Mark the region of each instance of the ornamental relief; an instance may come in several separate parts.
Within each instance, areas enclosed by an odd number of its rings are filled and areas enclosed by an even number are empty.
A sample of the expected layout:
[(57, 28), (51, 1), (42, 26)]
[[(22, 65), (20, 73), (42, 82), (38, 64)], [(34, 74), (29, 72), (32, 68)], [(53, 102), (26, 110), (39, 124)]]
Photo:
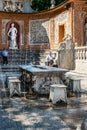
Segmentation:
[(7, 1), (3, 1), (3, 11), (10, 12), (23, 12), (23, 3), (21, 2)]
[(74, 8), (76, 12), (81, 12), (82, 10), (82, 9), (81, 5), (77, 4), (79, 5), (75, 4), (74, 7)]
[(30, 27), (30, 30), (29, 33), (30, 31), (29, 36), (29, 43), (32, 44), (48, 44), (49, 42), (49, 19), (41, 19), (39, 20), (30, 20), (29, 27), (30, 25), (29, 29)]
[(59, 25), (63, 25), (64, 23), (65, 29), (65, 36), (66, 34), (70, 34), (69, 30), (70, 32), (69, 27), (69, 22), (68, 21), (69, 17), (69, 13), (67, 12), (62, 14), (61, 14), (54, 18), (54, 26), (55, 24), (54, 29), (54, 42), (57, 43), (59, 42), (59, 34), (58, 36), (59, 30)]
[(75, 5), (75, 11), (77, 15), (76, 14), (76, 18), (78, 14), (78, 19), (81, 23), (82, 25), (84, 22), (84, 18), (86, 14), (87, 16), (87, 11), (83, 9), (86, 9), (84, 8), (79, 5)]
[(87, 10), (82, 10), (81, 16), (83, 23), (84, 21), (87, 16)]

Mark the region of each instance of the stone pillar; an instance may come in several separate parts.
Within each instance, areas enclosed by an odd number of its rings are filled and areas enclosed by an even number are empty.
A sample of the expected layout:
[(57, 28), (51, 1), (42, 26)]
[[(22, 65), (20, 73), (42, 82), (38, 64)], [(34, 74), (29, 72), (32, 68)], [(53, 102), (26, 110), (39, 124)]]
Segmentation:
[(58, 54), (58, 67), (61, 68), (65, 68), (71, 70), (75, 69), (75, 52), (74, 47), (72, 41), (70, 37), (67, 37), (70, 35), (68, 35), (64, 38), (64, 42), (60, 43), (60, 45), (58, 49), (59, 49)]

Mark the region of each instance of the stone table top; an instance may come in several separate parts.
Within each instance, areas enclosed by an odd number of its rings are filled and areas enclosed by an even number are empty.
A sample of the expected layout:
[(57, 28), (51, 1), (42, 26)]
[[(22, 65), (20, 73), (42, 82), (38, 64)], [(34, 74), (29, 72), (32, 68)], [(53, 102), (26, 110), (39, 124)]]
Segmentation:
[(53, 73), (57, 74), (58, 73), (64, 73), (68, 71), (67, 69), (59, 68), (46, 66), (36, 65), (22, 65), (20, 66), (19, 67), (19, 68), (28, 72), (30, 72), (34, 74), (40, 73), (44, 74), (47, 73), (51, 74), (50, 73), (54, 74)]

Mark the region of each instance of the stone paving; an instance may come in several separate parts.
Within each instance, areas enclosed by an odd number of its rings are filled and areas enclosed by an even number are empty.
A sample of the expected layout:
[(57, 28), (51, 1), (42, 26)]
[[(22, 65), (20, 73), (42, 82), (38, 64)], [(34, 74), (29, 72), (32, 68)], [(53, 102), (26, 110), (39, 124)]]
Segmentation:
[(87, 93), (83, 93), (85, 94), (77, 94), (73, 96), (75, 97), (69, 97), (67, 100), (67, 105), (58, 103), (55, 105), (51, 104), (53, 103), (49, 101), (49, 97), (48, 96), (30, 95), (27, 99), (24, 97), (3, 98), (0, 101), (0, 130), (80, 130), (80, 127), (85, 115), (87, 115)]
[[(54, 105), (49, 101), (49, 97), (48, 96), (32, 95), (26, 98), (24, 97), (18, 97), (8, 98), (8, 88), (4, 88), (3, 79), (5, 79), (4, 77), (0, 83), (0, 98), (1, 96), (0, 103), (0, 130), (81, 130), (81, 127), (80, 129), (83, 120), (86, 115), (87, 117), (87, 89), (82, 93), (74, 93), (73, 96), (68, 97), (67, 100), (67, 105), (58, 103), (59, 104)], [(83, 75), (82, 77), (86, 77), (87, 75)], [(87, 83), (85, 79), (85, 81), (85, 86)], [(77, 75), (75, 74), (78, 74), (74, 72), (73, 74)], [(80, 75), (79, 72), (78, 75)], [(1, 77), (2, 79), (2, 74)], [(87, 88), (86, 85), (85, 87)], [(83, 84), (82, 85), (83, 87)]]

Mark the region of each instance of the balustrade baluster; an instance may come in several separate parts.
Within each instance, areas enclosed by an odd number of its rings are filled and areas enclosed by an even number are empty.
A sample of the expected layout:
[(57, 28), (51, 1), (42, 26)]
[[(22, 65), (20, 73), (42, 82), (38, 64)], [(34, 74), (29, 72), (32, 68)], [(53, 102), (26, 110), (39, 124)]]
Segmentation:
[(85, 46), (81, 47), (76, 47), (75, 50), (75, 55), (76, 59), (81, 60), (87, 60), (87, 47)]
[(85, 53), (86, 55), (85, 50), (85, 49), (84, 47), (83, 54), (83, 60), (87, 59), (86, 58)]
[(79, 59), (81, 60), (82, 58), (82, 52), (83, 51), (79, 50), (80, 55)]
[(80, 52), (78, 48), (78, 59), (80, 59)]
[(79, 51), (75, 50), (75, 58), (77, 61), (78, 57), (78, 52)]
[(85, 56), (86, 61), (87, 59), (87, 49), (86, 47)]

